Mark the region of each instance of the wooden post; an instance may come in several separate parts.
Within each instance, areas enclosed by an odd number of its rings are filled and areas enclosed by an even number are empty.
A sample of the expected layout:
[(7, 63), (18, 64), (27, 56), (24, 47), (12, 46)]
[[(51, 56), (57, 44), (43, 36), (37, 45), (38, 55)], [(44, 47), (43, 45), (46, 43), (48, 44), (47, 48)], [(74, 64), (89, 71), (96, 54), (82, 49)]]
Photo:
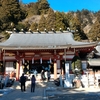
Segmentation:
[(57, 79), (57, 59), (56, 56), (57, 58), (56, 54), (56, 50), (54, 50), (54, 80)]
[(64, 77), (65, 72), (64, 74), (64, 72), (65, 62), (63, 61), (61, 61), (61, 72), (63, 79)]
[(54, 65), (54, 79), (57, 79), (57, 62), (55, 60)]
[(20, 73), (20, 60), (18, 60), (18, 62), (16, 64), (16, 81), (20, 80), (19, 79)]

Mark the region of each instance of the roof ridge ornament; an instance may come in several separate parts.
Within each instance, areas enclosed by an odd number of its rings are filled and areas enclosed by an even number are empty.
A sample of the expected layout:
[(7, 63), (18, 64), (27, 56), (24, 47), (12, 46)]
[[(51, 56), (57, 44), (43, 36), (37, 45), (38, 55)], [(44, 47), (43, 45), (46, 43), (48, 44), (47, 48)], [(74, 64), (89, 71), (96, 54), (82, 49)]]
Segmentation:
[(22, 31), (25, 35), (25, 33), (24, 29), (21, 29), (21, 33)]
[(32, 30), (30, 29), (29, 28), (29, 32), (33, 34)]
[(48, 33), (47, 29), (45, 27), (44, 31), (47, 33)]
[(56, 32), (53, 27), (52, 30), (55, 34)]
[(60, 32), (64, 33), (63, 32), (62, 28), (61, 27), (60, 30), (59, 28)]
[(36, 32), (41, 33), (39, 29), (36, 30), (38, 31)]
[(16, 29), (15, 27), (13, 30), (15, 34), (17, 30)]
[(69, 31), (71, 31), (69, 27), (67, 27), (67, 31), (71, 32)]

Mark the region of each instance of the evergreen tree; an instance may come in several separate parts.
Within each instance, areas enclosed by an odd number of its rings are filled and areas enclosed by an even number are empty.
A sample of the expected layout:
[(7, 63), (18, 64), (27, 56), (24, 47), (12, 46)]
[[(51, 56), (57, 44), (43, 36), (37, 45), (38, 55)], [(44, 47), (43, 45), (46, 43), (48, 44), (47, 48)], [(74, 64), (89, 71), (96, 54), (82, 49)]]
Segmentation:
[(72, 12), (68, 12), (65, 17), (67, 21), (69, 27), (70, 23), (70, 22), (73, 17), (73, 13)]
[(8, 28), (11, 28), (11, 25), (10, 25), (12, 21), (15, 25), (16, 24), (20, 21), (26, 17), (26, 13), (23, 11), (22, 10), (20, 7), (19, 3), (15, 0), (3, 0), (1, 3), (0, 10), (1, 14), (0, 12), (0, 20), (3, 26), (2, 25), (2, 30), (4, 30)]
[(33, 22), (30, 27), (31, 30), (33, 31), (37, 31), (38, 24)]
[(75, 74), (75, 69), (76, 67), (79, 71), (79, 73), (81, 73), (82, 67), (81, 60), (79, 56), (75, 55), (72, 60), (72, 65), (71, 63), (72, 67), (73, 74), (74, 72)]
[(26, 27), (24, 23), (19, 22), (16, 26), (16, 30), (19, 31), (21, 31), (21, 29), (25, 30), (25, 26)]
[(24, 7), (24, 8), (27, 12), (28, 13), (28, 17), (35, 15), (40, 15), (40, 13), (38, 7), (38, 3), (31, 3), (25, 6)]
[(97, 19), (95, 23), (93, 25), (90, 31), (89, 30), (89, 34), (88, 37), (94, 41), (100, 40), (100, 19)]
[(94, 24), (92, 26), (90, 31), (89, 32), (88, 36), (91, 40), (96, 41), (100, 41), (100, 11), (98, 11), (95, 15), (97, 19), (96, 20)]
[(46, 21), (48, 21), (46, 23), (46, 27), (48, 31), (51, 31), (52, 27), (54, 30), (56, 26), (55, 24), (56, 18), (54, 11), (51, 9), (49, 9), (48, 14)]
[(72, 19), (71, 19), (69, 24), (70, 28), (74, 34), (74, 39), (78, 41), (82, 40), (83, 39), (87, 39), (87, 37), (81, 29), (81, 23), (77, 16), (78, 15), (74, 15)]
[(76, 14), (75, 17), (74, 15), (70, 21), (69, 25), (70, 25), (71, 30), (78, 30), (80, 28), (81, 24), (77, 16)]
[(64, 28), (65, 30), (69, 27), (68, 20), (66, 15), (67, 14), (63, 12), (61, 13), (63, 18), (63, 22), (65, 26)]
[(47, 14), (48, 11), (50, 7), (49, 8), (49, 4), (47, 0), (39, 0), (38, 3), (38, 8), (41, 14)]
[(3, 9), (4, 9), (6, 14), (7, 14), (9, 19), (13, 22), (16, 23), (19, 21), (20, 21), (25, 18), (25, 12), (23, 12), (20, 8), (20, 7), (19, 3), (15, 0), (5, 0), (2, 4)]
[(42, 15), (40, 21), (39, 19), (38, 28), (40, 31), (44, 31), (44, 30), (46, 27), (46, 17), (45, 19), (44, 15)]
[(61, 13), (59, 12), (54, 13), (56, 14), (56, 22), (55, 20), (56, 29), (54, 30), (59, 30), (61, 27), (62, 30), (66, 30), (65, 29), (64, 19)]
[(78, 41), (81, 40), (81, 36), (79, 31), (81, 23), (80, 25), (80, 23), (77, 17), (78, 16), (73, 16), (71, 20), (70, 21), (69, 25), (71, 30), (74, 34), (74, 39)]

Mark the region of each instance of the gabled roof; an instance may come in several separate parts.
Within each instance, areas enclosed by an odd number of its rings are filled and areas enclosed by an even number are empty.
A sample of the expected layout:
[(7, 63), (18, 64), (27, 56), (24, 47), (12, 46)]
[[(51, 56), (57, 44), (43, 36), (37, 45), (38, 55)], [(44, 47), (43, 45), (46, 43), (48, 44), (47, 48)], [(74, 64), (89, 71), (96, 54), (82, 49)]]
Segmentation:
[(9, 39), (2, 43), (0, 43), (0, 48), (7, 49), (45, 49), (43, 48), (48, 49), (55, 49), (70, 48), (68, 47), (75, 48), (80, 48), (89, 47), (96, 46), (96, 43), (95, 42), (89, 43), (91, 42), (79, 42), (74, 40), (73, 38), (73, 34), (70, 32), (66, 31), (62, 33), (60, 31), (55, 33), (54, 32), (46, 33), (45, 32), (40, 34), (41, 33), (35, 33), (31, 34), (27, 33), (26, 34), (22, 33), (23, 34), (19, 33), (15, 33), (11, 34)]

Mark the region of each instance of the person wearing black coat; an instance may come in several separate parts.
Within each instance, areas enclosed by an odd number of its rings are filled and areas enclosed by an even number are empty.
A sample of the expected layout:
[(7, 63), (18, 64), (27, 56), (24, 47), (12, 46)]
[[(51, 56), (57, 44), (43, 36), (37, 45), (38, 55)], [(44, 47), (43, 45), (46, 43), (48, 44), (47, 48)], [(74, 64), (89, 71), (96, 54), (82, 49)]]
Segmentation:
[(22, 93), (24, 90), (25, 92), (26, 86), (25, 88), (26, 78), (24, 75), (24, 72), (20, 78), (21, 88)]

